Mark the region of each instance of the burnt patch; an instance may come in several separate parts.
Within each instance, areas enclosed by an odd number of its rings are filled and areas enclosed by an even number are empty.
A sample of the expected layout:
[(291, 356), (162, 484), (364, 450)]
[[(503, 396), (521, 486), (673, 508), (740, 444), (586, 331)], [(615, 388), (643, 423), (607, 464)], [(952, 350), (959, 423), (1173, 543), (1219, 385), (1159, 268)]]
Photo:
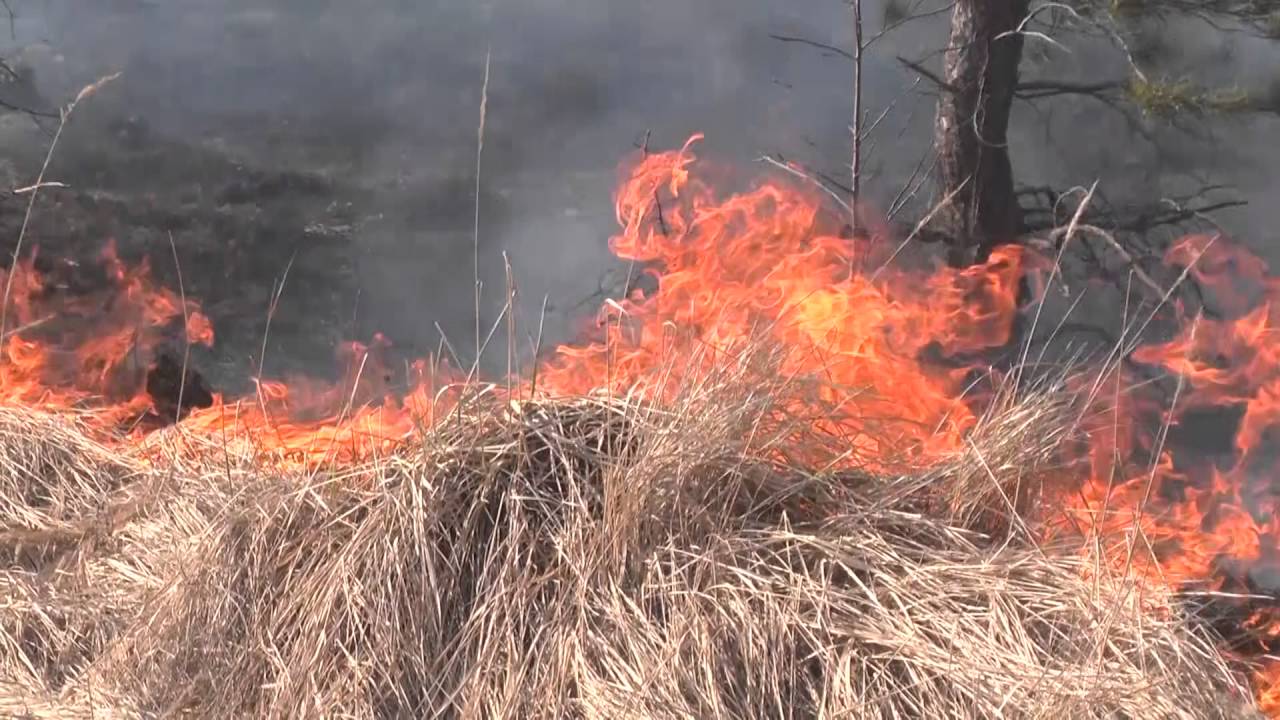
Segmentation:
[(146, 375), (146, 391), (154, 403), (156, 412), (164, 421), (180, 419), (193, 409), (212, 407), (214, 401), (213, 394), (203, 376), (188, 364), (185, 368), (183, 361), (166, 352), (161, 352), (157, 357), (153, 366)]

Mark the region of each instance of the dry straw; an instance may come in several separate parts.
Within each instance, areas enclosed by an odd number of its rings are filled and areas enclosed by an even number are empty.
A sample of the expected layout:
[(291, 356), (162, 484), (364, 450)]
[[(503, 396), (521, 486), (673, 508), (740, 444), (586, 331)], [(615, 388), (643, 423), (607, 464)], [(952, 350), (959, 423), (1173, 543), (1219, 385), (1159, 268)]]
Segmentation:
[(0, 711), (41, 717), (664, 718), (1250, 718), (1249, 692), (1205, 638), (1157, 590), (1132, 579), (1089, 581), (1077, 552), (1037, 546), (1022, 523), (1043, 468), (1066, 425), (1062, 394), (1053, 384), (998, 401), (954, 461), (897, 477), (795, 466), (779, 450), (805, 445), (804, 458), (839, 457), (839, 444), (782, 411), (804, 384), (776, 379), (769, 357), (757, 357), (686, 385), (660, 405), (604, 396), (511, 404), (477, 399), (398, 453), (351, 467), (287, 475), (260, 470), (218, 447), (145, 469), (90, 442), (74, 426), (0, 421), (4, 521), (34, 532), (99, 528), (10, 563), (0, 615)]

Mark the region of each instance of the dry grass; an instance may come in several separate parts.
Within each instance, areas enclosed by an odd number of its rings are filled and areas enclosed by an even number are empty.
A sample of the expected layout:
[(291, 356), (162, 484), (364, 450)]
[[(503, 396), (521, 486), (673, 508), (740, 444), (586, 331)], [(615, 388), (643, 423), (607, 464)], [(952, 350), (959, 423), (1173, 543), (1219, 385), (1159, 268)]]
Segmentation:
[[(264, 475), (217, 452), (117, 484), (107, 457), (70, 430), (36, 449), (21, 424), (0, 424), (6, 516), (64, 525), (128, 495), (133, 511), (101, 541), (75, 548), (77, 573), (18, 566), (5, 574), (7, 602), (0, 608), (0, 710), (37, 716), (354, 717), (564, 718), (819, 717), (1249, 718), (1248, 694), (1206, 638), (1189, 628), (1154, 589), (1132, 581), (1088, 582), (1077, 554), (1035, 546), (1020, 523), (1038, 473), (1059, 437), (1040, 426), (1064, 427), (1061, 396), (1052, 388), (996, 404), (955, 462), (895, 479), (791, 466), (777, 450), (807, 442), (809, 458), (840, 450), (834, 438), (814, 436), (778, 409), (797, 383), (760, 387), (758, 371), (745, 367), (685, 389), (662, 406), (598, 397), (510, 405), (476, 400), (405, 451), (361, 466), (293, 476)], [(40, 509), (15, 487), (16, 477), (70, 480), (66, 499)], [(32, 649), (13, 633), (34, 617), (72, 619), (57, 625), (58, 651)]]
[[(0, 551), (5, 561), (0, 581), (0, 711), (15, 711), (10, 701), (39, 716), (38, 707), (46, 704), (52, 717), (76, 716), (75, 706), (49, 700), (79, 679), (82, 672), (138, 615), (146, 599), (162, 587), (173, 553), (193, 538), (201, 518), (182, 515), (191, 508), (170, 474), (150, 472), (141, 460), (93, 441), (74, 416), (57, 416), (26, 409), (1, 408), (0, 417), (0, 520)], [(208, 497), (207, 485), (199, 493)]]
[(0, 407), (0, 436), (4, 440), (0, 448), (0, 524), (9, 534), (9, 542), (17, 541), (18, 530), (52, 533), (58, 531), (73, 532), (78, 524), (101, 513), (113, 491), (141, 472), (138, 465), (90, 439), (74, 416), (57, 416), (25, 408)]
[(0, 668), (4, 669), (3, 683), (58, 688), (123, 627), (125, 620), (113, 601), (121, 582), (100, 586), (87, 582), (91, 561), (101, 543), (109, 542), (114, 511), (112, 498), (126, 493), (141, 476), (140, 466), (90, 440), (74, 418), (62, 418), (30, 410), (3, 408), (0, 414), (0, 552), (6, 570), (0, 577), (0, 595), (4, 598), (0, 620)]

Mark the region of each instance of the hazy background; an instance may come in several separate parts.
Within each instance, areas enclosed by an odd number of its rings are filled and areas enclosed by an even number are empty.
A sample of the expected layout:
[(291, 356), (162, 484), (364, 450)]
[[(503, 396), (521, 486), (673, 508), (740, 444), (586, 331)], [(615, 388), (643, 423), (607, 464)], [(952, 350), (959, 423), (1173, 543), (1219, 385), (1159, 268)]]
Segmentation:
[[(0, 10), (0, 55), (34, 68), (39, 101), (52, 106), (103, 73), (122, 69), (124, 77), (83, 108), (54, 164), (58, 177), (81, 189), (166, 207), (208, 210), (209, 227), (179, 226), (174, 240), (191, 265), (192, 282), (209, 294), (248, 295), (261, 308), (271, 287), (229, 291), (200, 273), (217, 264), (220, 222), (237, 234), (236, 256), (273, 278), (294, 262), (281, 302), (281, 332), (308, 335), (312, 315), (342, 315), (337, 334), (364, 338), (378, 329), (412, 352), (437, 346), (437, 322), (461, 348), (472, 343), (472, 233), (476, 127), (485, 54), (492, 52), (481, 199), (480, 256), (489, 320), (502, 295), (502, 252), (507, 251), (517, 274), (528, 328), (546, 295), (550, 338), (563, 338), (598, 305), (599, 290), (616, 290), (606, 240), (614, 230), (611, 196), (618, 162), (649, 133), (652, 148), (669, 149), (697, 130), (708, 134), (703, 152), (758, 174), (760, 155), (776, 152), (842, 179), (847, 175), (852, 76), (848, 61), (831, 52), (769, 37), (786, 34), (846, 48), (852, 44), (851, 11), (841, 0), (496, 0), (491, 2), (382, 0), (8, 0), (16, 15), (11, 36)], [(1148, 122), (1162, 149), (1137, 138), (1116, 113), (1091, 100), (1074, 99), (1016, 110), (1012, 148), (1019, 182), (1067, 187), (1099, 181), (1111, 196), (1157, 198), (1203, 181), (1228, 184), (1252, 206), (1221, 216), (1227, 225), (1276, 261), (1280, 204), (1276, 203), (1280, 128), (1275, 115), (1222, 122), (1211, 136), (1194, 143)], [(934, 99), (895, 56), (922, 58), (945, 43), (945, 13), (880, 39), (865, 62), (865, 106), (873, 116), (895, 103), (871, 147), (866, 187), (878, 201), (892, 196), (928, 148)], [(1278, 44), (1209, 31), (1203, 24), (1155, 28), (1171, 72), (1273, 92), (1280, 59)], [(1100, 46), (1068, 54), (1029, 40), (1026, 77), (1122, 77), (1120, 57)], [(0, 126), (12, 182), (32, 179), (50, 131), (9, 114)], [(272, 204), (241, 196), (233, 216), (224, 210), (236, 177), (258, 178), (284, 172), (324, 179), (320, 186), (299, 192), (293, 186)], [(866, 1), (869, 35), (882, 27), (883, 3)], [(43, 237), (43, 246), (56, 253), (59, 237)], [(260, 328), (246, 319), (244, 338)]]

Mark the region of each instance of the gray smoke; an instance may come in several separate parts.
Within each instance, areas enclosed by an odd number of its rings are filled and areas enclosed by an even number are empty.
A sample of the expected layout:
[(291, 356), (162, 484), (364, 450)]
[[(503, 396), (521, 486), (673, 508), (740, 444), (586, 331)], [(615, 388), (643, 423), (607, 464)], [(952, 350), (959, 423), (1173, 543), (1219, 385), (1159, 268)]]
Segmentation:
[[(186, 142), (258, 170), (317, 173), (337, 183), (323, 204), (291, 206), (290, 222), (341, 227), (354, 244), (354, 334), (382, 330), (402, 346), (418, 351), (436, 347), (438, 322), (463, 354), (472, 341), (472, 227), (476, 127), (485, 54), (492, 55), (481, 199), (480, 259), (487, 327), (504, 295), (503, 252), (508, 254), (519, 283), (524, 330), (535, 328), (543, 297), (548, 297), (547, 339), (564, 339), (612, 285), (606, 239), (614, 230), (611, 196), (618, 161), (648, 134), (653, 148), (671, 148), (697, 130), (708, 133), (703, 151), (757, 173), (756, 158), (775, 152), (839, 179), (847, 175), (852, 74), (848, 59), (812, 45), (778, 40), (781, 35), (846, 48), (852, 44), (851, 14), (841, 0), (649, 0), (640, 3), (599, 0), (343, 0), (11, 0), (18, 20), (1, 53), (34, 66), (40, 96), (57, 100), (106, 71), (124, 70), (120, 83), (95, 101), (91, 115), (102, 121), (129, 116), (151, 136)], [(1275, 116), (1218, 124), (1215, 138), (1199, 143), (1138, 141), (1120, 117), (1099, 103), (1077, 99), (1018, 109), (1012, 146), (1020, 182), (1064, 187), (1100, 181), (1114, 197), (1159, 196), (1206, 180), (1233, 185), (1253, 205), (1224, 218), (1241, 236), (1270, 251), (1280, 208), (1260, 200), (1276, 194), (1277, 124)], [(934, 97), (894, 57), (920, 58), (946, 43), (946, 14), (909, 25), (877, 42), (866, 62), (865, 106), (873, 117), (893, 105), (870, 147), (866, 182), (874, 202), (886, 203), (928, 148)], [(1202, 26), (1162, 30), (1175, 50), (1173, 67), (1212, 81), (1267, 88), (1278, 64), (1277, 44), (1208, 32)], [(1029, 41), (1029, 73), (1087, 78), (1118, 76), (1124, 71), (1116, 53), (1097, 47), (1072, 54)], [(67, 155), (58, 166), (79, 186), (139, 190), (147, 181)], [(152, 193), (201, 182), (201, 167), (176, 154), (168, 172), (156, 157)], [(886, 13), (882, 2), (868, 1), (868, 35), (880, 30)], [(39, 156), (18, 152), (18, 177), (30, 176)], [(305, 305), (309, 299), (295, 292), (282, 302)], [(21, 133), (6, 121), (8, 143)], [(311, 251), (305, 244), (292, 248), (301, 258)]]

